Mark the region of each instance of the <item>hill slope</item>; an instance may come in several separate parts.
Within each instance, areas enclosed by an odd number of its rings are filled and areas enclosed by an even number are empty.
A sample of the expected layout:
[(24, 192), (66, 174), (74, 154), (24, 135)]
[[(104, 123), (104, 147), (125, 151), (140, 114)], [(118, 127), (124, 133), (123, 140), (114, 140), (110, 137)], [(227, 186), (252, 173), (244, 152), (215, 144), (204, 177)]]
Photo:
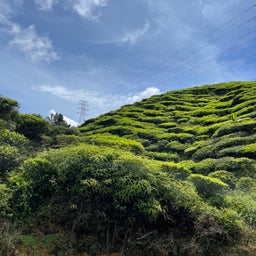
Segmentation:
[[(142, 144), (144, 150), (142, 154), (151, 158), (159, 160), (179, 162), (189, 168), (194, 172), (207, 174), (218, 169), (225, 169), (232, 170), (238, 168), (233, 165), (254, 164), (256, 147), (256, 137), (255, 133), (256, 125), (256, 82), (235, 82), (222, 84), (196, 87), (183, 90), (169, 92), (159, 96), (155, 96), (132, 105), (128, 105), (97, 118), (86, 121), (79, 130), (87, 137), (89, 142), (99, 144), (103, 143), (105, 137), (111, 137), (110, 134), (131, 140)], [(206, 170), (206, 159), (211, 166)], [(231, 162), (228, 168), (224, 165)], [(248, 173), (249, 176), (254, 176), (254, 173)], [(240, 175), (244, 176), (245, 174), (242, 170)], [(201, 170), (203, 164), (205, 170)], [(200, 160), (204, 163), (199, 164)]]
[(230, 83), (196, 87), (167, 93), (153, 97), (87, 121), (76, 130), (69, 128), (63, 120), (47, 121), (36, 115), (18, 114), (18, 102), (3, 97), (0, 103), (4, 110), (0, 116), (0, 220), (0, 255), (7, 255), (122, 255), (150, 255), (154, 256), (171, 255), (193, 256), (214, 255), (256, 255), (256, 159), (255, 155), (256, 147), (256, 82), (236, 82)]

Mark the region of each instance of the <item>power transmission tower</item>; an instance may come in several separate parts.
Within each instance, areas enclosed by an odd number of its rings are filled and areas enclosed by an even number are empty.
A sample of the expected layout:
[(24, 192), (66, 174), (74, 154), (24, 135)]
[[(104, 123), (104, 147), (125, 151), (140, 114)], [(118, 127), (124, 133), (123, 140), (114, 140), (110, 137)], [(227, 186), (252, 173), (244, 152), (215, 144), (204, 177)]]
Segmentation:
[(87, 116), (88, 110), (88, 105), (86, 101), (84, 100), (80, 100), (78, 104), (78, 108), (77, 112), (79, 115), (79, 122), (83, 122), (85, 119), (86, 114)]

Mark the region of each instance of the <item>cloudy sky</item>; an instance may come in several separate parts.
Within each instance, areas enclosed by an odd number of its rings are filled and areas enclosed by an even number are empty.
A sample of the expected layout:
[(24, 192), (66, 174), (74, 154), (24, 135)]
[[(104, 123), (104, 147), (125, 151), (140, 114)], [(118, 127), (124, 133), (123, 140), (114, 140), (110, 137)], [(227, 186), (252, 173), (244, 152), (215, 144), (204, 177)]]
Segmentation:
[(86, 119), (153, 95), (168, 91), (197, 85), (239, 80), (256, 80), (256, 43), (256, 1), (246, 0), (138, 0), (0, 0), (0, 94), (17, 100), (21, 103), (21, 112), (41, 114), (44, 118), (53, 109), (57, 112), (77, 121), (79, 117), (79, 102), (86, 102)]

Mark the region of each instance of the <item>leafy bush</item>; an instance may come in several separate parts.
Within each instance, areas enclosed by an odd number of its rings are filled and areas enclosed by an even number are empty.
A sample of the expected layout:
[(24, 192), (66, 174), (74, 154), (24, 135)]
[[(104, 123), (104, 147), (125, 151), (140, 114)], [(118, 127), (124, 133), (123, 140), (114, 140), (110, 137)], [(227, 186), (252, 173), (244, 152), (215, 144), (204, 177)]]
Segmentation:
[(152, 117), (157, 117), (162, 116), (163, 112), (162, 114), (162, 111), (158, 110), (149, 110), (147, 109), (143, 111), (144, 115)]
[[(60, 221), (65, 220), (69, 222), (73, 222), (72, 213), (77, 212), (77, 220), (99, 211), (109, 215), (112, 219), (116, 214), (125, 218), (135, 218), (148, 221), (155, 221), (161, 216), (165, 216), (169, 210), (182, 207), (186, 207), (189, 212), (194, 207), (195, 202), (200, 201), (193, 188), (174, 180), (174, 177), (185, 180), (188, 175), (188, 171), (184, 167), (168, 164), (163, 167), (162, 163), (148, 160), (121, 151), (91, 146), (79, 146), (42, 153), (41, 158), (29, 159), (24, 163), (20, 169), (10, 175), (10, 183), (14, 192), (14, 196), (11, 201), (13, 206), (13, 211), (20, 211), (20, 217), (29, 215), (42, 216), (48, 216), (48, 218), (56, 218)], [(62, 210), (58, 211), (60, 206)], [(190, 198), (189, 202), (185, 201)], [(61, 201), (57, 200), (61, 197)]]
[(233, 193), (225, 197), (225, 202), (226, 206), (235, 210), (244, 220), (247, 225), (256, 227), (256, 221), (255, 217), (256, 211), (256, 205), (255, 198), (254, 198), (249, 194), (244, 193), (240, 191), (234, 191)]
[(49, 124), (46, 120), (41, 117), (37, 115), (27, 114), (19, 114), (17, 117), (17, 124), (16, 131), (21, 134), (22, 134), (32, 141), (40, 142), (41, 140), (41, 136), (47, 133), (49, 129)]
[(212, 178), (216, 178), (219, 179), (230, 186), (230, 188), (234, 189), (235, 188), (236, 180), (237, 180), (234, 174), (225, 170), (220, 170), (212, 172), (208, 175), (208, 176)]
[(202, 147), (198, 149), (193, 153), (192, 158), (193, 160), (198, 161), (202, 160), (206, 158), (216, 158), (216, 153), (212, 145), (209, 145)]
[(160, 124), (159, 123), (159, 127), (166, 128), (166, 129), (169, 128), (177, 127), (177, 123), (175, 122), (165, 122)]
[(240, 133), (234, 133), (230, 135), (226, 136), (222, 136), (215, 144), (214, 142), (213, 147), (214, 147), (219, 150), (229, 147), (241, 145), (245, 144), (249, 144), (256, 141), (256, 137), (255, 135), (249, 136), (244, 136), (244, 132)]
[(3, 129), (1, 130), (0, 131), (0, 145), (4, 145), (8, 144), (8, 145), (17, 147), (21, 148), (28, 145), (29, 143), (26, 137), (22, 135), (15, 132), (13, 132), (7, 129)]
[(0, 219), (2, 219), (6, 217), (10, 217), (8, 216), (11, 212), (10, 206), (10, 202), (9, 201), (12, 196), (12, 192), (10, 188), (8, 188), (6, 184), (4, 184), (0, 183)]
[[(194, 173), (200, 174), (207, 175), (212, 172), (216, 170), (216, 161), (218, 160), (210, 158), (206, 158), (199, 162), (190, 162), (189, 169)], [(185, 163), (186, 165), (186, 162)]]
[(165, 139), (169, 141), (173, 141), (174, 140), (178, 141), (182, 143), (187, 143), (193, 141), (194, 137), (194, 135), (187, 133), (164, 133), (166, 134), (162, 134), (157, 138), (161, 139)]
[(143, 130), (138, 131), (137, 135), (138, 137), (143, 139), (147, 139), (151, 141), (152, 142), (150, 143), (155, 142), (158, 140), (157, 135), (158, 134), (153, 133), (152, 130), (143, 129)]
[(133, 128), (131, 127), (115, 126), (113, 127), (111, 127), (105, 131), (109, 131), (107, 132), (111, 133), (115, 135), (124, 136), (124, 135), (133, 134)]
[(186, 145), (177, 141), (172, 141), (168, 143), (167, 146), (167, 150), (171, 152), (171, 151), (182, 152), (186, 149)]
[(214, 133), (213, 137), (220, 137), (224, 135), (232, 133), (241, 131), (246, 132), (249, 134), (251, 134), (253, 130), (256, 126), (256, 121), (246, 120), (241, 122), (231, 123), (227, 124), (219, 129)]
[(8, 121), (15, 118), (18, 113), (18, 108), (19, 106), (18, 102), (12, 99), (5, 97), (0, 96), (0, 118)]
[(177, 153), (173, 153), (157, 152), (145, 152), (145, 155), (151, 159), (153, 159), (167, 162), (171, 161), (178, 162), (180, 159), (179, 155)]
[(244, 157), (239, 158), (229, 157), (222, 157), (224, 158), (217, 159), (215, 165), (215, 170), (226, 170), (230, 172), (233, 172), (236, 177), (240, 177), (245, 176), (255, 177), (256, 173), (255, 172), (255, 161)]
[(250, 157), (254, 158), (256, 151), (256, 143), (252, 143), (254, 144), (248, 144), (242, 147), (241, 150), (242, 152), (248, 156), (252, 156)]
[(174, 177), (175, 179), (180, 180), (186, 180), (190, 175), (191, 174), (190, 171), (181, 165), (169, 162), (170, 163), (167, 163), (163, 164), (161, 170), (168, 173)]
[(97, 124), (104, 126), (104, 127), (109, 126), (115, 125), (117, 122), (117, 120), (112, 117), (105, 117), (107, 118), (103, 118), (98, 121)]
[(220, 221), (224, 228), (228, 233), (229, 234), (236, 238), (238, 238), (240, 233), (241, 233), (242, 229), (244, 229), (244, 224), (243, 220), (237, 211), (234, 210), (230, 208), (222, 208), (220, 212), (217, 215)]
[(189, 178), (189, 179), (195, 186), (199, 194), (203, 197), (207, 199), (211, 197), (213, 197), (217, 195), (221, 196), (224, 191), (228, 188), (228, 185), (220, 180), (220, 179), (209, 177), (199, 174), (192, 174)]
[(28, 219), (35, 214), (36, 215), (40, 208), (47, 204), (49, 199), (52, 195), (55, 190), (56, 183), (55, 176), (57, 175), (54, 167), (51, 163), (44, 159), (39, 158), (35, 158), (26, 160), (22, 166), (18, 169), (14, 171), (10, 174), (9, 182), (11, 187), (13, 191), (13, 196), (11, 199), (12, 210), (16, 218)]
[(4, 177), (5, 176), (7, 172), (11, 171), (13, 168), (17, 167), (21, 160), (21, 156), (19, 153), (18, 149), (15, 147), (14, 147), (7, 145), (3, 145), (5, 146), (0, 146), (0, 177)]
[(237, 189), (242, 191), (246, 193), (256, 192), (256, 180), (254, 178), (248, 177), (241, 177), (236, 184), (236, 187)]
[(57, 135), (56, 138), (56, 142), (57, 144), (62, 146), (75, 145), (81, 143), (82, 139), (82, 138), (78, 136), (73, 134), (72, 135), (60, 134), (62, 135)]
[[(222, 137), (208, 142), (208, 146), (207, 144), (195, 151), (193, 155), (193, 159), (198, 161), (207, 158), (211, 157), (212, 158), (218, 158), (226, 156), (236, 156), (240, 157), (245, 156), (251, 156), (254, 154), (253, 147), (254, 149), (254, 144), (250, 144), (250, 143), (255, 142), (256, 138), (254, 135), (250, 136), (244, 136), (244, 132), (240, 132), (238, 133), (233, 133), (228, 135), (222, 136)], [(244, 144), (248, 144), (244, 146), (243, 147)]]
[(141, 153), (144, 151), (144, 147), (143, 146), (140, 142), (132, 140), (122, 137), (123, 138), (110, 134), (99, 134), (97, 135), (85, 136), (81, 138), (81, 141), (87, 142), (87, 143), (95, 145), (112, 146), (116, 146), (121, 149), (127, 150), (136, 153)]

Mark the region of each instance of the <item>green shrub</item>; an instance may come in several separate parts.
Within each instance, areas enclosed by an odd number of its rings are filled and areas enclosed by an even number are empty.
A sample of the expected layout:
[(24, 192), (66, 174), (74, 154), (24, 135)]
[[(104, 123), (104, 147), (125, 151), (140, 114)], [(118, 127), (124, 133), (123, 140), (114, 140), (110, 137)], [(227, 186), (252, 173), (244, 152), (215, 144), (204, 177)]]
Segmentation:
[(237, 113), (233, 113), (229, 115), (230, 120), (235, 121), (239, 120), (238, 119)]
[(208, 177), (200, 174), (192, 174), (189, 178), (189, 179), (195, 186), (199, 194), (203, 197), (207, 199), (211, 197), (213, 197), (217, 195), (221, 196), (224, 191), (228, 188), (228, 185), (220, 180), (220, 179)]
[(131, 127), (116, 126), (112, 126), (114, 127), (111, 127), (105, 130), (108, 131), (110, 133), (111, 133), (115, 135), (122, 136), (130, 134), (131, 134), (135, 133), (133, 132), (133, 128)]
[(201, 117), (209, 115), (217, 114), (221, 111), (214, 109), (216, 108), (212, 108), (206, 107), (208, 108), (203, 108), (196, 110), (192, 112), (191, 113), (192, 116), (197, 117)]
[[(256, 221), (255, 217), (256, 211), (256, 205), (255, 198), (254, 198), (249, 194), (244, 193), (240, 191), (234, 191), (233, 193), (225, 197), (225, 202), (226, 206), (235, 210), (244, 220), (247, 225), (256, 227)], [(245, 187), (241, 188), (244, 189), (244, 188)], [(247, 193), (246, 189), (245, 190)]]
[(216, 157), (216, 153), (213, 146), (212, 145), (208, 145), (206, 146), (205, 146), (201, 148), (200, 148), (193, 153), (192, 158), (193, 160), (198, 161), (202, 160), (206, 158), (214, 158)]
[(251, 134), (256, 126), (256, 122), (254, 121), (248, 120), (244, 120), (246, 121), (231, 123), (229, 123), (224, 126), (220, 128), (214, 133), (213, 137), (220, 137), (224, 135), (236, 132), (241, 132), (239, 131), (246, 132), (249, 134)]
[(170, 152), (174, 151), (178, 152), (182, 152), (186, 149), (186, 145), (177, 141), (172, 141), (168, 143), (167, 146), (167, 150)]
[(158, 110), (151, 110), (147, 109), (143, 111), (143, 112), (145, 116), (156, 117), (162, 116), (163, 112), (162, 114), (162, 111)]
[(96, 123), (103, 126), (105, 126), (103, 127), (115, 125), (117, 122), (117, 120), (112, 117), (104, 117), (106, 118), (102, 118)]
[(158, 137), (158, 139), (165, 139), (169, 141), (171, 141), (175, 140), (182, 143), (187, 143), (193, 141), (194, 137), (194, 135), (187, 133), (167, 133), (163, 134), (160, 134)]
[(230, 208), (222, 208), (221, 211), (219, 211), (218, 215), (217, 215), (219, 219), (221, 224), (227, 232), (229, 234), (236, 238), (238, 241), (239, 239), (239, 235), (244, 227), (244, 223), (242, 218), (241, 217), (238, 212)]
[(253, 191), (254, 192), (256, 192), (256, 180), (254, 178), (248, 177), (241, 177), (236, 184), (236, 187), (237, 189), (247, 193), (249, 193)]
[(16, 131), (21, 134), (22, 134), (32, 141), (40, 142), (41, 140), (41, 136), (45, 134), (49, 131), (49, 128), (50, 124), (46, 120), (41, 117), (37, 115), (27, 114), (19, 114), (16, 119), (17, 124)]
[[(250, 143), (255, 142), (256, 138), (254, 135), (250, 136), (243, 136), (246, 134), (243, 132), (236, 132), (238, 133), (234, 133), (226, 135), (208, 142), (208, 146), (207, 144), (204, 146), (198, 149), (193, 155), (193, 159), (198, 160), (196, 161), (209, 157), (214, 158), (218, 158), (228, 156), (235, 156), (239, 157), (246, 156), (252, 156), (254, 151), (253, 152), (254, 144), (250, 144)], [(244, 147), (244, 144), (248, 144), (246, 145)]]
[(216, 159), (215, 166), (215, 170), (226, 170), (230, 172), (234, 173), (235, 176), (238, 177), (246, 176), (255, 177), (256, 173), (255, 172), (255, 161), (244, 157), (239, 158), (229, 157), (224, 157), (222, 158)]
[(12, 172), (9, 180), (14, 193), (12, 200), (12, 209), (19, 217), (37, 216), (37, 220), (46, 216), (68, 223), (73, 222), (73, 214), (77, 213), (75, 218), (79, 227), (81, 218), (86, 218), (97, 211), (106, 214), (111, 218), (118, 215), (122, 218), (133, 218), (147, 222), (156, 221), (160, 216), (164, 216), (174, 209), (185, 208), (189, 211), (194, 211), (195, 203), (200, 205), (200, 199), (192, 188), (187, 184), (179, 183), (174, 177), (185, 180), (189, 173), (184, 167), (166, 164), (165, 171), (162, 163), (149, 160), (121, 151), (108, 148), (85, 145), (81, 145), (42, 153), (40, 158), (28, 159), (17, 172)]
[(0, 177), (4, 177), (5, 176), (7, 172), (11, 171), (13, 168), (17, 167), (21, 160), (21, 156), (19, 153), (18, 149), (15, 147), (14, 147), (7, 145), (3, 145), (5, 146), (0, 146)]
[(216, 170), (216, 161), (218, 160), (210, 158), (206, 158), (199, 162), (193, 162), (193, 160), (190, 164), (189, 169), (194, 173), (200, 174), (207, 175), (212, 172)]
[(36, 254), (41, 252), (42, 254), (43, 249), (51, 249), (59, 238), (61, 236), (57, 233), (50, 234), (44, 235), (40, 235), (32, 233), (33, 234), (22, 234), (18, 236), (18, 238), (21, 244), (26, 247), (32, 249), (32, 252), (35, 256)]
[(8, 121), (15, 118), (18, 113), (19, 103), (16, 101), (12, 99), (5, 97), (0, 96), (0, 118)]
[[(187, 147), (184, 151), (184, 154), (187, 156), (191, 157), (191, 155), (197, 151), (199, 149), (204, 146), (208, 144), (207, 139), (206, 141), (204, 137), (203, 139), (205, 140), (196, 141), (191, 145)], [(200, 136), (198, 136), (196, 137), (199, 139), (202, 139), (198, 137)]]
[(28, 145), (29, 143), (29, 142), (26, 137), (22, 135), (15, 132), (13, 132), (9, 130), (5, 129), (1, 129), (0, 132), (0, 145), (4, 145), (8, 144), (8, 145), (17, 147), (21, 148)]
[(56, 143), (59, 145), (63, 146), (74, 145), (79, 144), (82, 140), (82, 138), (78, 136), (73, 134), (72, 135), (60, 134), (62, 135), (57, 135), (56, 138)]
[(216, 178), (219, 179), (230, 186), (230, 188), (234, 189), (235, 188), (236, 180), (237, 180), (234, 174), (225, 170), (220, 170), (212, 172), (208, 175), (208, 176), (212, 178)]
[(97, 145), (110, 146), (114, 147), (116, 146), (121, 149), (127, 150), (136, 153), (141, 153), (144, 151), (144, 147), (143, 146), (140, 142), (122, 137), (110, 134), (96, 134), (98, 135), (85, 136), (80, 139), (80, 140), (90, 144)]
[(189, 170), (182, 166), (181, 165), (169, 162), (170, 163), (167, 163), (163, 164), (161, 170), (168, 173), (174, 177), (175, 179), (180, 180), (185, 180), (190, 176), (191, 172)]
[(182, 128), (177, 126), (175, 127), (168, 128), (166, 132), (169, 133), (183, 133), (184, 132)]
[(249, 136), (244, 136), (244, 133), (242, 132), (238, 133), (234, 133), (230, 135), (224, 136), (222, 136), (219, 140), (214, 143), (212, 143), (212, 146), (219, 150), (229, 147), (241, 145), (245, 144), (249, 144), (256, 141), (256, 137), (255, 135)]
[(147, 130), (146, 129), (138, 131), (137, 135), (139, 138), (146, 139), (150, 140), (152, 142), (156, 142), (157, 140), (158, 139), (156, 134), (151, 131), (153, 130)]
[(141, 119), (141, 121), (143, 120), (145, 122), (152, 123), (158, 125), (163, 124), (161, 123), (165, 123), (170, 119), (166, 117), (160, 117), (156, 116), (158, 117), (149, 117)]
[(55, 177), (57, 176), (56, 171), (52, 163), (44, 159), (38, 158), (33, 158), (25, 161), (23, 165), (19, 169), (14, 172), (12, 172), (9, 179), (11, 186), (14, 191), (14, 195), (12, 199), (12, 208), (16, 215), (16, 217), (26, 218), (30, 215), (36, 214), (42, 206), (47, 205), (49, 199), (52, 195), (55, 190), (56, 181)]
[(163, 161), (169, 162), (170, 161), (178, 162), (180, 159), (179, 155), (177, 153), (173, 153), (157, 152), (145, 152), (145, 155), (151, 159), (153, 159)]
[(165, 122), (160, 124), (159, 123), (159, 127), (166, 128), (166, 129), (169, 128), (177, 127), (177, 123), (175, 122)]
[(10, 188), (5, 184), (0, 183), (0, 219), (6, 218), (11, 216), (7, 216), (11, 213), (10, 205), (10, 201), (9, 201), (12, 196), (12, 192)]
[(37, 239), (35, 235), (36, 234), (31, 234), (27, 235), (20, 235), (19, 238), (20, 241), (23, 245), (31, 247), (35, 253), (35, 251), (37, 246)]
[(241, 150), (242, 152), (248, 156), (251, 156), (253, 158), (255, 157), (256, 149), (256, 143), (252, 143), (254, 144), (249, 144), (242, 147)]

